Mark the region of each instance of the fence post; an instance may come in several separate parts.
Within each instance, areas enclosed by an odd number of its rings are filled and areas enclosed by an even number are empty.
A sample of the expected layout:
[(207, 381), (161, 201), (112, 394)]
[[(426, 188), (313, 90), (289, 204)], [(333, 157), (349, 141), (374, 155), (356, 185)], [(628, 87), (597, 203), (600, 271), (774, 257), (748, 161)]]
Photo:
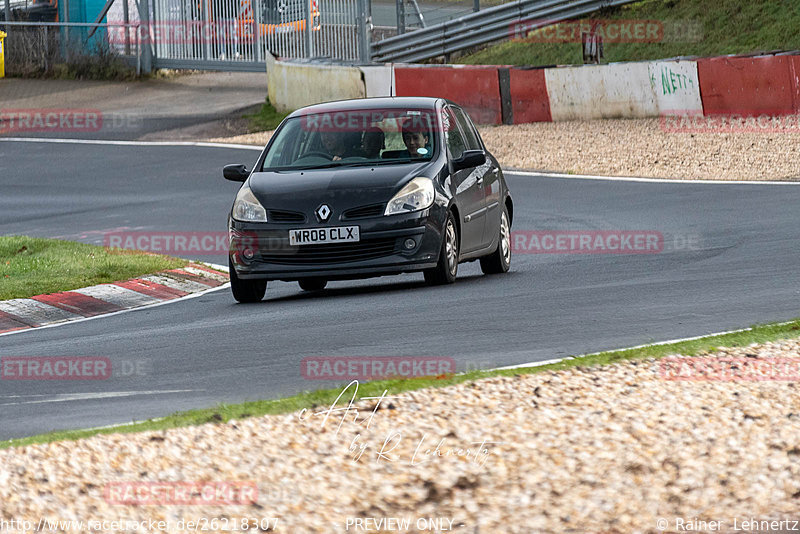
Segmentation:
[(142, 72), (151, 73), (153, 69), (153, 53), (151, 41), (151, 31), (149, 20), (149, 0), (135, 0), (139, 15), (140, 24), (144, 27), (143, 40), (140, 45), (142, 49), (141, 52), (142, 60), (141, 58)]
[[(5, 19), (3, 19), (7, 22), (11, 22), (10, 7), (10, 0), (5, 0), (4, 9)], [(7, 33), (9, 30), (9, 26), (4, 24), (4, 28)]]
[(312, 0), (305, 0), (305, 41), (306, 57), (309, 59), (313, 57), (313, 23)]
[(357, 24), (358, 37), (357, 41), (358, 43), (359, 61), (362, 63), (368, 63), (371, 61), (369, 32), (371, 28), (372, 24), (371, 18), (368, 14), (368, 0), (358, 0), (358, 8), (359, 14)]
[(127, 25), (129, 24), (129, 11), (128, 0), (123, 0), (123, 21), (126, 26), (124, 27), (125, 37), (124, 47), (125, 55), (130, 55), (131, 46), (130, 37), (130, 29)]
[(405, 6), (404, 4), (405, 0), (396, 0), (397, 26), (397, 30), (398, 34), (405, 34)]

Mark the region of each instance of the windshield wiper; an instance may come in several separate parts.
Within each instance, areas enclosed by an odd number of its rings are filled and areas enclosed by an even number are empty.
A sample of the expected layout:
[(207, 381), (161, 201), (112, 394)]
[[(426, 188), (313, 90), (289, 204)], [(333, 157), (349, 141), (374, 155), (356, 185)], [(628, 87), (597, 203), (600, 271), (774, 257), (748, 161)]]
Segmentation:
[(375, 161), (342, 162), (338, 161), (320, 165), (298, 166), (291, 166), (279, 167), (268, 169), (264, 169), (264, 171), (284, 171), (307, 170), (324, 169), (328, 168), (343, 167), (373, 166), (408, 163), (421, 163), (431, 160), (421, 160), (397, 158)]

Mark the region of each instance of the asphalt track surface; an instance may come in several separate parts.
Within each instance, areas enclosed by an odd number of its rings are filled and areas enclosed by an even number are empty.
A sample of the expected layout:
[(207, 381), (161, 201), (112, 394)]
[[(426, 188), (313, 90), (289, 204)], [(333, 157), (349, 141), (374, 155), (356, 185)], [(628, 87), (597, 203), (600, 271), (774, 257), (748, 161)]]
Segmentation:
[[(0, 438), (20, 437), (57, 429), (92, 427), (167, 415), (177, 410), (213, 406), (217, 403), (272, 398), (334, 384), (303, 379), (299, 363), (307, 356), (449, 356), (462, 368), (497, 367), (745, 327), (757, 322), (787, 320), (798, 316), (800, 186), (630, 182), (523, 176), (506, 172), (516, 205), (513, 230), (654, 230), (665, 235), (665, 250), (657, 254), (515, 254), (509, 274), (483, 277), (476, 263), (462, 264), (455, 286), (427, 288), (420, 274), (331, 283), (323, 293), (302, 293), (295, 283), (270, 283), (264, 303), (238, 306), (227, 289), (167, 305), (57, 327), (0, 336), (0, 356), (107, 356), (125, 375), (97, 381), (0, 381)], [(258, 152), (228, 148), (29, 143), (0, 141), (0, 233), (58, 237), (102, 245), (105, 232), (123, 228), (132, 231), (225, 231), (226, 215), (238, 186), (221, 178), (220, 168), (227, 163), (253, 163)], [(194, 258), (224, 264), (223, 253)]]

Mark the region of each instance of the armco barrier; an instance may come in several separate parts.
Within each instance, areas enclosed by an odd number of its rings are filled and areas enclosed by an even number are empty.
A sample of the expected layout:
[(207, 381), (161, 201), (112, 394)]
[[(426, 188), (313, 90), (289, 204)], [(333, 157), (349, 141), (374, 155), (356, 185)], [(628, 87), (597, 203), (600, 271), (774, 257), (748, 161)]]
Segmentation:
[(550, 102), (545, 77), (544, 69), (523, 69), (511, 68), (510, 72), (510, 92), (512, 111), (513, 123), (548, 122), (552, 120), (550, 108)]
[(328, 101), (366, 97), (366, 89), (361, 69), (357, 67), (294, 63), (281, 61), (267, 61), (268, 92), (270, 103), (280, 112), (291, 111), (312, 104)]
[(554, 68), (544, 70), (553, 121), (585, 119), (616, 118), (638, 118), (659, 116), (658, 105), (649, 78), (648, 63), (623, 63), (604, 65)]
[(395, 96), (425, 96), (446, 98), (462, 106), (477, 124), (502, 124), (502, 110), (498, 77), (498, 66), (482, 66), (478, 67), (466, 66), (425, 67), (403, 66), (395, 66)]
[(761, 56), (759, 57), (723, 57), (698, 60), (698, 74), (703, 105), (704, 115), (716, 115), (737, 114), (745, 116), (791, 114), (798, 110), (798, 89), (797, 74), (798, 58), (794, 56)]

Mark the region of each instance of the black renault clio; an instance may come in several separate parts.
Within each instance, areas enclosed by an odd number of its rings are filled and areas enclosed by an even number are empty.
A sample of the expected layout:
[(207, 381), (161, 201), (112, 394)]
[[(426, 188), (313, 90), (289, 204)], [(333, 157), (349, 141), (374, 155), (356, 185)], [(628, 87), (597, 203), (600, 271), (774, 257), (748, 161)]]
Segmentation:
[(232, 293), (238, 302), (261, 301), (269, 280), (298, 281), (302, 290), (322, 290), (329, 281), (422, 271), (429, 284), (446, 284), (455, 281), (459, 262), (479, 260), (484, 274), (508, 272), (511, 257), (510, 234), (514, 204), (497, 160), (486, 149), (475, 126), (459, 106), (444, 99), (401, 97), (340, 101), (310, 106), (294, 112), (281, 123), (250, 172), (244, 165), (227, 165), (223, 172), (225, 179), (244, 183), (237, 194), (229, 218), (230, 249), (229, 258)]

